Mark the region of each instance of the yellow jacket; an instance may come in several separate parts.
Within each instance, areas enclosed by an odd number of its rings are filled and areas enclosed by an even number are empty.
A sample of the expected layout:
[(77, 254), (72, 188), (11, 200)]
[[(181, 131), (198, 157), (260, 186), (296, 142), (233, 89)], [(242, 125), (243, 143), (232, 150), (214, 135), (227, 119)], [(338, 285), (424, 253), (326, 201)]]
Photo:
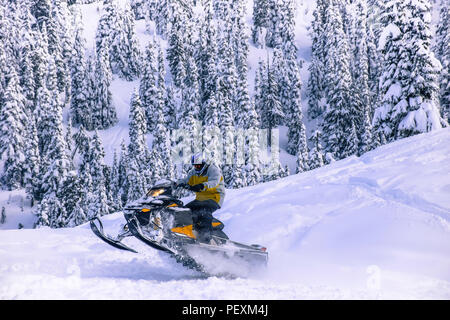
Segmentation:
[(203, 201), (210, 199), (218, 203), (219, 206), (222, 206), (225, 195), (224, 179), (220, 169), (216, 166), (212, 164), (206, 164), (207, 167), (200, 176), (194, 169), (190, 170), (185, 178), (178, 180), (178, 184), (185, 183), (191, 186), (202, 183), (205, 185), (204, 189), (199, 192), (196, 192), (196, 200)]

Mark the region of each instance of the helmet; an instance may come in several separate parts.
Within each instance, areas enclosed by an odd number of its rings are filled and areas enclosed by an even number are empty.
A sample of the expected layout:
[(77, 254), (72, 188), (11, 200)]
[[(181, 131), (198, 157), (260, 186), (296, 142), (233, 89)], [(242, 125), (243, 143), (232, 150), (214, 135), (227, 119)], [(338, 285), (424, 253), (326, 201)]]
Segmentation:
[(193, 165), (196, 172), (196, 173), (201, 174), (205, 168), (207, 163), (206, 158), (202, 152), (200, 152), (193, 155), (192, 154), (191, 161), (191, 165)]

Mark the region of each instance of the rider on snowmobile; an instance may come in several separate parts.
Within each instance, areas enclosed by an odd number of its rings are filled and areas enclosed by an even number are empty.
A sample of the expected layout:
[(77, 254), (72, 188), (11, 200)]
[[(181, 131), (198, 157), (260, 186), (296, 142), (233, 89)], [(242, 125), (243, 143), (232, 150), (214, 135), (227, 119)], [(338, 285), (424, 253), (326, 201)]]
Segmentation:
[(203, 153), (196, 153), (191, 158), (191, 165), (194, 167), (188, 173), (186, 177), (177, 181), (177, 185), (184, 185), (196, 194), (196, 199), (184, 206), (190, 208), (192, 212), (194, 225), (195, 229), (198, 233), (198, 238), (200, 242), (211, 243), (212, 222), (213, 218), (212, 213), (222, 206), (225, 195), (224, 179), (221, 170), (213, 164), (207, 161)]

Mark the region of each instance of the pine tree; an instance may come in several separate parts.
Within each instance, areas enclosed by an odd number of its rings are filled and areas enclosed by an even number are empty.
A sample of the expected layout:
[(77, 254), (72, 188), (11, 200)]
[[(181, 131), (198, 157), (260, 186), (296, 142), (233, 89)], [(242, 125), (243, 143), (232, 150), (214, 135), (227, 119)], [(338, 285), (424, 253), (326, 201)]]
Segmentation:
[(261, 120), (263, 128), (267, 128), (269, 133), (269, 145), (273, 144), (272, 143), (271, 138), (271, 130), (280, 125), (284, 123), (285, 117), (280, 100), (279, 94), (280, 90), (276, 75), (277, 71), (273, 65), (267, 68), (267, 83), (264, 89), (263, 94), (263, 104), (265, 107), (265, 109), (262, 117), (261, 115)]
[[(291, 154), (297, 154), (299, 145), (302, 145), (302, 150), (306, 144), (306, 130), (303, 121), (303, 114), (301, 102), (301, 90), (302, 84), (300, 76), (300, 68), (296, 58), (296, 51), (292, 50), (285, 54), (286, 73), (284, 76), (285, 80), (284, 81), (286, 87), (284, 88), (285, 96), (285, 100), (284, 113), (286, 114), (288, 130), (288, 139), (287, 152)], [(298, 141), (302, 139), (302, 142)], [(301, 151), (305, 153), (305, 150)]]
[(67, 177), (60, 191), (60, 198), (67, 216), (65, 220), (64, 227), (73, 227), (81, 224), (87, 221), (87, 217), (81, 205), (81, 201), (83, 197), (83, 187), (80, 183), (80, 179), (78, 177), (77, 172), (74, 170), (69, 172)]
[(243, 130), (238, 130), (236, 137), (235, 145), (236, 147), (233, 153), (233, 162), (229, 165), (232, 169), (230, 180), (228, 184), (231, 188), (235, 189), (245, 187), (247, 184), (247, 169), (245, 165), (245, 161), (244, 154), (245, 150), (238, 150), (245, 147), (245, 136)]
[(137, 37), (134, 28), (134, 19), (129, 5), (127, 3), (125, 10), (122, 14), (120, 25), (121, 26), (120, 31), (114, 40), (111, 49), (113, 51), (111, 58), (113, 70), (116, 68), (119, 76), (129, 81), (136, 79), (140, 74), (140, 68), (141, 54)]
[(218, 107), (215, 95), (211, 95), (206, 103), (206, 111), (202, 135), (203, 144), (202, 149), (206, 155), (215, 165), (220, 166), (222, 165), (222, 151), (221, 147), (222, 135), (219, 126), (218, 111)]
[(142, 73), (142, 77), (140, 81), (139, 93), (142, 104), (145, 111), (147, 125), (147, 129), (150, 131), (154, 130), (155, 123), (155, 119), (154, 119), (156, 112), (158, 106), (156, 98), (158, 96), (157, 77), (157, 71), (155, 54), (154, 49), (154, 42), (150, 41), (146, 48), (145, 55), (144, 69)]
[(98, 79), (96, 79), (95, 70), (95, 61), (96, 59), (95, 54), (87, 56), (85, 78), (85, 85), (86, 83), (84, 94), (86, 97), (86, 109), (90, 112), (86, 112), (81, 115), (82, 124), (86, 130), (93, 130), (95, 129), (94, 125), (97, 121), (94, 111), (97, 107), (97, 85)]
[(82, 188), (81, 198), (77, 204), (77, 208), (73, 208), (73, 210), (70, 215), (70, 220), (69, 224), (76, 223), (77, 219), (88, 219), (87, 213), (89, 209), (90, 201), (92, 201), (92, 190), (93, 192), (92, 180), (90, 164), (91, 156), (90, 152), (91, 148), (91, 139), (88, 135), (83, 125), (80, 125), (78, 132), (74, 134), (75, 150), (79, 155), (79, 162), (78, 169), (79, 183)]
[(161, 167), (156, 169), (160, 172), (160, 178), (164, 178), (171, 179), (174, 175), (170, 149), (171, 143), (169, 134), (166, 128), (165, 123), (164, 117), (161, 111), (158, 114), (158, 118), (152, 148), (152, 154), (156, 156), (161, 159)]
[(83, 202), (79, 201), (78, 200), (73, 208), (70, 213), (67, 220), (67, 227), (74, 227), (82, 224), (89, 220), (85, 212), (81, 203)]
[(88, 73), (85, 55), (85, 40), (82, 35), (82, 27), (79, 23), (76, 29), (72, 58), (71, 62), (71, 116), (74, 124), (82, 124), (86, 127), (90, 127), (86, 114), (86, 113), (90, 113), (90, 106), (88, 92)]
[(169, 63), (170, 71), (172, 75), (173, 82), (176, 87), (181, 88), (182, 84), (186, 75), (186, 59), (187, 55), (186, 50), (187, 50), (186, 46), (185, 33), (190, 31), (188, 28), (186, 31), (186, 21), (183, 21), (184, 16), (174, 15), (170, 31), (168, 42), (167, 55), (167, 59)]
[(130, 113), (129, 134), (130, 142), (128, 146), (127, 158), (128, 162), (126, 169), (127, 177), (127, 201), (139, 199), (144, 194), (147, 184), (151, 178), (149, 173), (147, 172), (148, 168), (147, 160), (150, 156), (146, 141), (146, 123), (144, 111), (137, 90), (135, 90), (132, 97)]
[(43, 136), (43, 140), (39, 142), (45, 145), (41, 153), (41, 159), (43, 159), (44, 170), (42, 180), (43, 189), (44, 193), (55, 193), (57, 194), (65, 179), (68, 171), (72, 166), (66, 152), (66, 145), (63, 134), (62, 123), (62, 112), (61, 107), (56, 104), (52, 104), (47, 112), (49, 112), (44, 122), (48, 129)]
[(0, 223), (0, 224), (4, 224), (6, 221), (6, 210), (4, 206), (3, 206), (1, 210)]
[(171, 16), (170, 9), (170, 0), (159, 0), (156, 4), (155, 16), (154, 18), (156, 26), (156, 33), (162, 37), (164, 39), (166, 39), (168, 33), (167, 26), (169, 26), (170, 16)]
[(49, 58), (48, 49), (48, 43), (46, 35), (46, 28), (45, 23), (42, 27), (42, 31), (37, 31), (35, 34), (35, 38), (34, 40), (36, 43), (31, 54), (31, 62), (33, 66), (34, 85), (35, 93), (34, 91), (35, 102), (34, 111), (36, 111), (37, 105), (39, 102), (38, 96), (38, 92), (41, 91), (47, 76), (47, 71)]
[[(121, 28), (121, 20), (118, 6), (116, 0), (103, 0), (103, 11), (97, 26), (96, 36), (95, 41), (96, 54), (98, 55), (105, 50), (109, 53), (108, 58), (111, 58), (111, 61), (115, 60), (110, 51), (112, 49), (122, 40), (120, 36)], [(115, 52), (114, 54), (119, 54), (119, 52)], [(107, 61), (110, 63), (110, 60)]]
[(52, 228), (60, 228), (66, 226), (68, 217), (64, 207), (59, 198), (53, 193), (47, 193), (37, 208), (37, 218), (36, 227), (44, 226), (48, 226)]
[(112, 94), (110, 90), (110, 86), (112, 79), (111, 69), (109, 67), (108, 49), (106, 49), (99, 52), (99, 55), (96, 56), (95, 73), (96, 84), (95, 99), (95, 104), (92, 113), (92, 121), (93, 129), (106, 129), (116, 124), (118, 120), (115, 108), (112, 99)]
[(182, 108), (185, 113), (187, 110), (192, 111), (193, 118), (197, 120), (200, 118), (200, 102), (199, 81), (199, 77), (198, 72), (194, 58), (191, 54), (187, 58), (187, 72), (183, 86), (182, 93)]
[(131, 0), (130, 2), (130, 6), (132, 11), (134, 15), (134, 19), (137, 20), (144, 19), (145, 17), (147, 7), (146, 6), (148, 2), (150, 3), (154, 3), (154, 1), (136, 0)]
[[(178, 117), (177, 111), (178, 107), (175, 98), (174, 89), (172, 85), (169, 85), (166, 90), (164, 108), (163, 112), (165, 117), (165, 121), (170, 132), (173, 133), (174, 131), (175, 130), (179, 128)], [(195, 92), (193, 95), (196, 96)], [(194, 92), (196, 91), (195, 89)]]
[(139, 161), (137, 162), (141, 163), (141, 169), (143, 169), (144, 162), (144, 158), (148, 156), (148, 152), (146, 140), (146, 131), (147, 133), (145, 115), (139, 95), (139, 94), (136, 88), (132, 95), (130, 109), (129, 130), (129, 134), (130, 142), (128, 146), (128, 153), (130, 157), (137, 157)]
[(8, 74), (9, 80), (4, 93), (3, 104), (0, 110), (0, 158), (5, 157), (5, 161), (3, 167), (3, 173), (1, 177), (2, 183), (10, 190), (18, 188), (23, 185), (24, 173), (25, 151), (26, 133), (25, 129), (27, 120), (25, 111), (24, 98), (22, 94), (22, 89), (20, 86), (19, 79), (13, 67)]
[(114, 209), (110, 200), (110, 197), (107, 193), (105, 182), (104, 169), (105, 164), (103, 159), (105, 154), (99, 137), (97, 131), (95, 131), (92, 141), (90, 153), (90, 171), (92, 179), (92, 198), (89, 204), (87, 214), (90, 219), (112, 213)]
[(351, 155), (357, 150), (354, 144), (356, 141), (347, 139), (357, 125), (355, 122), (359, 114), (356, 102), (351, 92), (352, 86), (352, 80), (350, 70), (350, 65), (349, 48), (338, 6), (332, 2), (326, 11), (327, 17), (326, 34), (327, 36), (326, 47), (328, 54), (327, 71), (325, 77), (327, 83), (326, 92), (327, 106), (322, 124), (323, 139), (325, 146), (325, 152), (330, 154), (336, 159), (341, 159)]
[(66, 88), (70, 87), (70, 73), (68, 64), (72, 46), (69, 41), (69, 31), (67, 27), (69, 24), (66, 20), (68, 19), (67, 14), (68, 14), (67, 10), (64, 10), (65, 3), (58, 0), (54, 0), (53, 4), (50, 11), (50, 16), (47, 22), (48, 47), (48, 51), (55, 61), (57, 77), (57, 88), (60, 93), (65, 93)]
[(268, 4), (268, 11), (267, 30), (265, 42), (266, 42), (267, 47), (274, 48), (280, 47), (282, 45), (283, 41), (281, 33), (281, 28), (282, 30), (281, 24), (283, 23), (282, 6), (282, 2), (278, 0), (267, 0)]
[(126, 169), (127, 175), (127, 186), (128, 188), (126, 193), (127, 195), (127, 203), (138, 199), (144, 195), (146, 190), (146, 181), (140, 169), (140, 166), (136, 157), (130, 157), (128, 161)]
[[(24, 97), (25, 111), (26, 109), (27, 114), (34, 112), (35, 100), (35, 94), (36, 90), (35, 86), (33, 69), (32, 58), (33, 50), (32, 46), (32, 42), (31, 27), (28, 28), (24, 27), (23, 35), (21, 41), (21, 46), (19, 50), (19, 68), (18, 73), (19, 77), (19, 81)], [(1, 93), (0, 98), (1, 100)]]
[(360, 155), (373, 149), (376, 147), (376, 141), (374, 141), (373, 135), (373, 131), (372, 122), (370, 118), (369, 109), (368, 105), (364, 109), (364, 128), (360, 141), (359, 151), (358, 154)]
[(36, 0), (33, 7), (32, 8), (32, 12), (35, 17), (40, 28), (45, 24), (47, 24), (51, 14), (51, 1), (49, 0)]
[(29, 198), (31, 199), (31, 205), (33, 206), (35, 200), (40, 198), (41, 189), (39, 176), (41, 175), (40, 168), (41, 162), (40, 158), (38, 137), (36, 129), (36, 122), (35, 118), (32, 114), (28, 117), (27, 128), (27, 134), (25, 142), (25, 152), (24, 175), (24, 181), (25, 189)]
[(129, 163), (128, 158), (127, 148), (123, 140), (121, 144), (121, 149), (120, 156), (118, 164), (118, 175), (116, 187), (117, 189), (117, 197), (114, 198), (121, 201), (121, 205), (124, 206), (128, 201), (128, 196), (129, 182), (127, 176), (127, 164)]
[(449, 3), (445, 1), (441, 1), (439, 22), (437, 28), (434, 49), (437, 58), (440, 60), (442, 67), (439, 80), (440, 86), (440, 93), (439, 93), (442, 117), (450, 123), (450, 52), (450, 22), (449, 24), (450, 16), (448, 10)]
[(312, 170), (320, 167), (324, 165), (324, 159), (323, 150), (320, 142), (321, 138), (321, 132), (317, 130), (311, 135), (310, 140), (312, 147), (309, 154), (309, 166), (310, 170)]
[(253, 0), (253, 15), (252, 40), (256, 46), (260, 47), (264, 44), (263, 33), (264, 28), (267, 28), (268, 24), (268, 0)]
[(203, 119), (205, 115), (205, 107), (204, 105), (209, 98), (211, 94), (214, 94), (217, 74), (218, 54), (217, 33), (218, 33), (215, 21), (210, 7), (206, 5), (205, 12), (205, 17), (200, 26), (199, 35), (196, 44), (196, 60), (198, 68), (199, 80), (199, 88), (202, 104), (200, 112), (200, 119)]
[[(439, 88), (438, 83), (439, 64), (434, 57), (430, 49), (431, 36), (430, 29), (430, 6), (426, 0), (412, 1), (405, 1), (391, 0), (386, 5), (385, 10), (382, 14), (382, 22), (385, 27), (380, 40), (380, 47), (384, 56), (383, 71), (380, 81), (380, 92), (382, 96), (382, 103), (376, 110), (374, 116), (374, 125), (376, 130), (382, 130), (388, 142), (416, 134), (441, 128), (443, 123), (438, 107), (437, 96)], [(405, 15), (410, 15), (411, 19), (405, 19)]]
[(359, 0), (356, 4), (356, 14), (354, 28), (351, 32), (351, 46), (353, 51), (351, 67), (352, 79), (352, 90), (355, 102), (357, 115), (356, 113), (354, 123), (357, 136), (359, 141), (358, 154), (364, 153), (361, 144), (366, 144), (370, 145), (371, 141), (360, 141), (363, 139), (369, 139), (367, 130), (371, 130), (368, 126), (373, 108), (374, 103), (370, 90), (369, 44), (367, 38), (367, 10), (365, 0)]
[(254, 89), (254, 94), (253, 98), (254, 102), (255, 110), (258, 116), (258, 119), (261, 123), (261, 127), (265, 121), (265, 106), (264, 101), (265, 93), (267, 82), (267, 67), (264, 62), (260, 60), (258, 63), (258, 68), (255, 72)]
[(309, 68), (310, 76), (308, 82), (308, 116), (310, 119), (314, 119), (320, 116), (325, 110), (325, 101), (324, 103), (325, 95), (325, 78), (324, 80), (325, 75), (326, 57), (325, 42), (326, 38), (325, 36), (326, 16), (325, 12), (329, 2), (322, 0), (318, 0), (314, 14), (314, 19), (312, 23), (311, 34), (312, 41), (311, 60)]
[(245, 181), (247, 186), (255, 185), (262, 181), (262, 163), (260, 157), (260, 149), (258, 131), (257, 127), (252, 127), (247, 130), (248, 134), (247, 143), (245, 158), (245, 164), (246, 174)]
[[(110, 172), (109, 181), (110, 181), (111, 195), (113, 199), (119, 199), (118, 195), (119, 193), (120, 186), (119, 177), (119, 166), (117, 153), (115, 148), (114, 150), (113, 157), (113, 161)], [(120, 207), (122, 207), (121, 202), (117, 203)]]

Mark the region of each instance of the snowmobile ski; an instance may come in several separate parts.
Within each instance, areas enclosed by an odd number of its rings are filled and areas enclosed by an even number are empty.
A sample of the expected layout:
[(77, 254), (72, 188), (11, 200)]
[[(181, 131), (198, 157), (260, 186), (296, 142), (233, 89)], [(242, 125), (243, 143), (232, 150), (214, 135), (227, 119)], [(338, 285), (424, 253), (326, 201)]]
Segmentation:
[(158, 244), (147, 237), (143, 233), (138, 220), (133, 216), (131, 215), (125, 215), (127, 222), (128, 227), (133, 236), (155, 249), (166, 252), (172, 254), (176, 254), (176, 253)]
[[(122, 250), (129, 251), (136, 253), (138, 253), (137, 251), (127, 246), (121, 242), (117, 240), (113, 239), (105, 234), (103, 230), (103, 226), (99, 218), (94, 218), (90, 220), (90, 227), (94, 234), (108, 244), (114, 247)], [(96, 225), (96, 221), (98, 222), (98, 226)]]

